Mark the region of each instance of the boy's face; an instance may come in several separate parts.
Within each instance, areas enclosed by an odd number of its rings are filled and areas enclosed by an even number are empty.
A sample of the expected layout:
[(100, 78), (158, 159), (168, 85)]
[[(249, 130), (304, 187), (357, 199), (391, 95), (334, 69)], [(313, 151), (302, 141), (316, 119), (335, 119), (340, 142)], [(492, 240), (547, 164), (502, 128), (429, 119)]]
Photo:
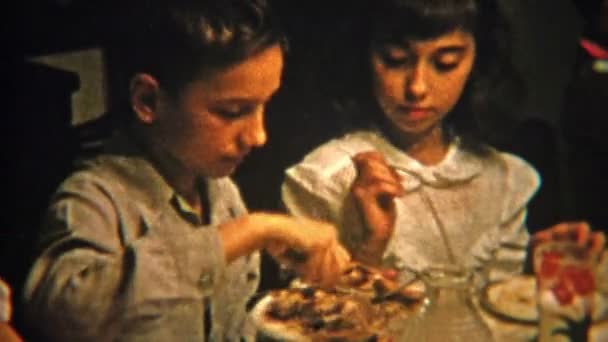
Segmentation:
[(173, 159), (187, 172), (197, 176), (220, 177), (230, 175), (252, 149), (264, 145), (267, 137), (264, 125), (264, 117), (265, 105), (279, 88), (283, 64), (283, 53), (279, 45), (275, 45), (240, 63), (190, 83), (181, 91), (177, 98), (161, 96), (154, 121), (151, 125), (154, 142), (164, 151), (165, 157)]
[(389, 44), (375, 46), (371, 52), (371, 65), (374, 93), (377, 101), (387, 119), (395, 129), (405, 135), (414, 136), (424, 134), (440, 124), (441, 120), (449, 113), (458, 101), (472, 70), (475, 57), (475, 41), (471, 34), (456, 30), (433, 39), (421, 41), (410, 41), (403, 44)]

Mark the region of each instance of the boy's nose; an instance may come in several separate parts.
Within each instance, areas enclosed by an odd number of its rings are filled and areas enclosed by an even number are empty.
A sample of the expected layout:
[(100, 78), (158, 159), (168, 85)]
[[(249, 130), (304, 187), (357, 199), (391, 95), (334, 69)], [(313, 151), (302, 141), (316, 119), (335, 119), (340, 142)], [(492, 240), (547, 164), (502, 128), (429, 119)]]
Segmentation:
[(264, 118), (264, 108), (260, 108), (246, 123), (242, 137), (242, 143), (245, 147), (250, 148), (261, 147), (266, 143), (267, 139), (267, 134), (265, 129)]

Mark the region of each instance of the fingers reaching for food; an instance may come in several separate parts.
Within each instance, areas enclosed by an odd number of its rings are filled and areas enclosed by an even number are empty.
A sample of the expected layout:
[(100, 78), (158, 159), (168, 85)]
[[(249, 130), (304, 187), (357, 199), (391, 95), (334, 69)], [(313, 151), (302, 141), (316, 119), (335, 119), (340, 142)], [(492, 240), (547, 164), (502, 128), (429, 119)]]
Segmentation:
[(337, 281), (340, 275), (350, 262), (351, 256), (339, 242), (336, 230), (331, 224), (311, 219), (283, 216), (280, 221), (276, 221), (269, 234), (269, 238), (265, 246), (266, 250), (280, 263), (294, 270), (303, 278), (310, 282), (326, 287), (333, 286)]
[(314, 250), (307, 254), (306, 258), (290, 262), (292, 268), (300, 275), (302, 279), (312, 284), (325, 288), (330, 288), (336, 285), (340, 278), (340, 276), (350, 263), (350, 256), (342, 246), (336, 243), (325, 249)]

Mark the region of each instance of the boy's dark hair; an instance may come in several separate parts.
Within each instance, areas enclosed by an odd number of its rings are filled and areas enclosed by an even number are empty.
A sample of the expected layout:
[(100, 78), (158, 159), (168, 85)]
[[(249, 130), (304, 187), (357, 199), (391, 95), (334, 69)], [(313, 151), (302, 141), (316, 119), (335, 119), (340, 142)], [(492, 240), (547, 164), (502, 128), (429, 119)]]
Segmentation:
[(506, 23), (495, 0), (365, 0), (359, 2), (359, 7), (354, 10), (363, 14), (351, 16), (351, 20), (342, 23), (339, 32), (347, 33), (339, 38), (342, 43), (340, 48), (332, 47), (328, 56), (333, 69), (324, 73), (328, 77), (326, 90), (341, 115), (347, 129), (365, 126), (375, 122), (382, 117), (371, 88), (370, 52), (374, 45), (391, 42), (401, 42), (405, 40), (427, 40), (458, 29), (472, 33), (476, 43), (476, 58), (470, 78), (458, 103), (444, 121), (446, 138), (450, 139), (452, 132), (461, 137), (464, 147), (475, 152), (483, 153), (486, 149), (484, 143), (498, 144), (508, 136), (508, 128), (515, 124), (509, 118), (511, 112), (523, 97), (521, 79), (515, 74), (510, 55), (510, 39)]
[(283, 32), (275, 16), (266, 0), (130, 0), (128, 5), (130, 10), (125, 12), (124, 22), (128, 39), (123, 39), (122, 53), (125, 58), (125, 75), (128, 79), (136, 73), (148, 73), (155, 77), (165, 91), (172, 95), (177, 95), (183, 86), (202, 76), (225, 68), (242, 61), (271, 46), (278, 43), (285, 49), (286, 45)]

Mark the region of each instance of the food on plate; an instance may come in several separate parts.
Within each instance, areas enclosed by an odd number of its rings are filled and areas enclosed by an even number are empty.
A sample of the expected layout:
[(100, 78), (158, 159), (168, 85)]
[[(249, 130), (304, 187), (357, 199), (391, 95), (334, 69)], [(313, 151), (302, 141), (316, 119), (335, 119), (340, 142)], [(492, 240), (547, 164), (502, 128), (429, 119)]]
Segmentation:
[(261, 331), (269, 336), (288, 341), (388, 341), (390, 333), (387, 328), (396, 320), (405, 319), (418, 310), (424, 302), (424, 297), (419, 290), (400, 289), (397, 283), (384, 277), (381, 272), (365, 266), (356, 264), (347, 269), (335, 289), (323, 289), (295, 280), (290, 288), (272, 291), (261, 300), (252, 311), (253, 318)]
[(382, 301), (390, 297), (396, 301), (402, 301), (406, 306), (411, 301), (417, 301), (425, 296), (425, 290), (422, 281), (416, 281), (412, 282), (405, 287), (401, 287), (397, 281), (385, 277), (382, 271), (360, 264), (353, 264), (351, 267), (347, 268), (338, 283), (337, 289), (345, 289), (351, 291), (355, 291), (360, 295), (365, 296), (374, 301)]
[(293, 340), (302, 340), (307, 336), (316, 340), (326, 338), (351, 337), (364, 338), (368, 337), (364, 310), (359, 302), (333, 293), (311, 288), (292, 288), (275, 291), (271, 294), (270, 299), (263, 313), (263, 323), (278, 325), (278, 331), (289, 330), (292, 336), (303, 336), (299, 338)]

